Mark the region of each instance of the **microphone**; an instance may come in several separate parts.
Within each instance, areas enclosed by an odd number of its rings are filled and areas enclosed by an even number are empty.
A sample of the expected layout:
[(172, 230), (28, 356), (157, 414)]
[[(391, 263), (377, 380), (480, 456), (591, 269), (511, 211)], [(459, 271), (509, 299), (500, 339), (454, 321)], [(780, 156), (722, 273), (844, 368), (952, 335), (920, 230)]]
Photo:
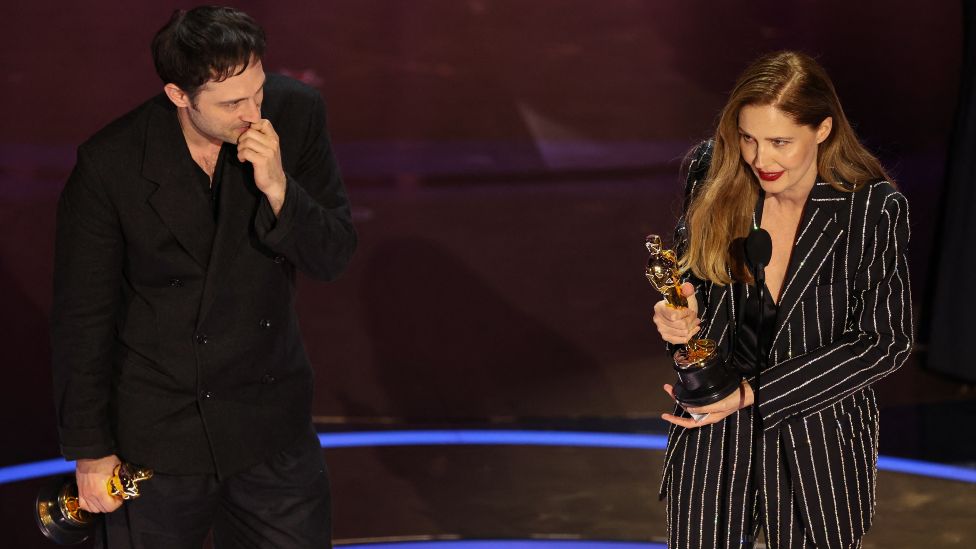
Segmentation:
[(745, 241), (745, 259), (748, 267), (757, 281), (764, 280), (764, 269), (771, 259), (772, 249), (771, 237), (767, 231), (760, 228), (751, 230)]
[(762, 317), (765, 299), (765, 274), (764, 269), (771, 259), (772, 249), (772, 242), (769, 234), (766, 230), (757, 227), (751, 230), (744, 243), (744, 253), (747, 266), (754, 276), (758, 292), (758, 298), (759, 316), (756, 323), (756, 361), (751, 372), (743, 372), (753, 375), (752, 387), (754, 395), (754, 401), (752, 407), (752, 421), (753, 427), (751, 463), (752, 469), (752, 479), (755, 486), (760, 485), (759, 468), (757, 464), (759, 449), (758, 442), (759, 436), (755, 434), (763, 432), (759, 409), (760, 403), (760, 373), (767, 360), (763, 355), (763, 322)]
[[(750, 231), (744, 243), (744, 256), (747, 267), (754, 276), (758, 297), (759, 316), (761, 317), (766, 298), (765, 275), (764, 269), (771, 259), (772, 249), (771, 237), (765, 229), (755, 228)], [(762, 356), (762, 319), (758, 317), (755, 329), (757, 349), (756, 361), (751, 370), (744, 369), (743, 373), (755, 375), (754, 390), (758, 394), (758, 379), (759, 373), (766, 361)]]
[(751, 411), (753, 428), (751, 461), (752, 473), (752, 478), (754, 486), (760, 485), (760, 468), (756, 465), (758, 458), (758, 442), (759, 436), (754, 433), (763, 433), (762, 420), (759, 413), (760, 399), (760, 373), (767, 360), (763, 355), (763, 324), (762, 317), (765, 299), (765, 276), (764, 269), (771, 259), (772, 249), (772, 242), (769, 233), (765, 230), (757, 227), (751, 230), (744, 243), (744, 255), (747, 266), (754, 277), (758, 292), (759, 309), (760, 313), (756, 323), (756, 361), (752, 371), (743, 371), (747, 375), (753, 375), (752, 387), (754, 395), (754, 400)]

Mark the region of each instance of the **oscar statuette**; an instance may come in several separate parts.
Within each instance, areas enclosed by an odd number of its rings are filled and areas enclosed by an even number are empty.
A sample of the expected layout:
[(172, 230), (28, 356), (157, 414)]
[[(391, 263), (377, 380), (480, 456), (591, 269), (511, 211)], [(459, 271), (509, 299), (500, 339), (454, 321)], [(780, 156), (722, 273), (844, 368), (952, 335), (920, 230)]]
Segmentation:
[[(740, 375), (727, 361), (723, 360), (713, 340), (693, 338), (673, 353), (674, 367), (679, 379), (673, 387), (675, 396), (682, 405), (695, 406), (704, 406), (721, 400), (739, 388)], [(688, 304), (686, 297), (682, 295), (680, 275), (676, 253), (672, 250), (664, 249), (661, 238), (657, 235), (648, 235), (645, 240), (645, 245), (649, 253), (646, 269), (646, 278), (663, 296), (669, 307), (678, 308), (686, 308)]]
[[(71, 545), (81, 543), (89, 537), (92, 531), (95, 515), (79, 508), (78, 487), (73, 476), (59, 477), (41, 489), (35, 501), (35, 518), (42, 533), (49, 539), (60, 545)], [(154, 473), (149, 469), (139, 468), (127, 463), (116, 465), (112, 479), (107, 482), (106, 489), (111, 496), (126, 500), (137, 498), (140, 494), (138, 483), (151, 478)]]

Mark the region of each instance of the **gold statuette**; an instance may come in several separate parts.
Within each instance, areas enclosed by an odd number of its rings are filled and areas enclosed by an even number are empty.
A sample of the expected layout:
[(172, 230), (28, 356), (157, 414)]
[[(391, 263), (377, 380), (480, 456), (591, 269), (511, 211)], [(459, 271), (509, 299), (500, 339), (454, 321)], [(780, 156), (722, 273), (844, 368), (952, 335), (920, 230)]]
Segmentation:
[(128, 463), (121, 463), (115, 467), (113, 476), (107, 483), (107, 490), (110, 495), (126, 500), (136, 498), (140, 495), (138, 483), (147, 480), (153, 476), (153, 471), (150, 469), (136, 467)]
[[(680, 347), (673, 353), (674, 367), (679, 379), (674, 386), (674, 393), (679, 402), (686, 405), (703, 406), (722, 399), (738, 387), (740, 377), (731, 365), (723, 361), (717, 349), (715, 340), (691, 338), (686, 345)], [(687, 298), (681, 294), (681, 282), (677, 255), (673, 250), (665, 249), (659, 235), (648, 235), (645, 239), (645, 245), (649, 253), (645, 273), (648, 280), (663, 296), (668, 306), (682, 310), (688, 306)]]
[(649, 253), (646, 270), (646, 276), (648, 280), (657, 290), (663, 294), (668, 305), (674, 308), (686, 308), (688, 304), (686, 299), (681, 292), (677, 257), (674, 250), (664, 249), (660, 236), (651, 234), (646, 237), (645, 245)]
[[(35, 504), (35, 518), (42, 533), (51, 540), (60, 545), (68, 545), (81, 543), (90, 537), (94, 515), (80, 508), (77, 485), (73, 476), (56, 479), (56, 482), (45, 486), (37, 496)], [(151, 478), (153, 474), (152, 470), (138, 467), (123, 462), (115, 467), (113, 475), (106, 483), (106, 490), (109, 495), (125, 500), (137, 498), (140, 494), (138, 483)]]
[[(687, 308), (688, 304), (687, 298), (681, 292), (680, 272), (678, 266), (678, 258), (673, 250), (665, 249), (659, 236), (654, 234), (646, 236), (645, 245), (649, 253), (646, 270), (647, 279), (663, 296), (669, 306), (678, 309)], [(678, 363), (683, 367), (701, 367), (709, 359), (714, 356), (716, 347), (714, 340), (691, 338), (683, 350), (684, 355)]]

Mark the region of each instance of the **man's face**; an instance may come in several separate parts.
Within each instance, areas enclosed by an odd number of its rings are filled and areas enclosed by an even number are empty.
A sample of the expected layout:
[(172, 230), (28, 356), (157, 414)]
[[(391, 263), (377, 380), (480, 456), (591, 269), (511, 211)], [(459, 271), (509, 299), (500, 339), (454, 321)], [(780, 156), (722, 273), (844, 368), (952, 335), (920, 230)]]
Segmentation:
[(249, 64), (245, 71), (219, 82), (209, 81), (200, 88), (186, 112), (194, 130), (209, 140), (217, 140), (230, 143), (236, 143), (243, 132), (249, 128), (250, 124), (260, 120), (265, 75), (261, 61), (257, 60)]

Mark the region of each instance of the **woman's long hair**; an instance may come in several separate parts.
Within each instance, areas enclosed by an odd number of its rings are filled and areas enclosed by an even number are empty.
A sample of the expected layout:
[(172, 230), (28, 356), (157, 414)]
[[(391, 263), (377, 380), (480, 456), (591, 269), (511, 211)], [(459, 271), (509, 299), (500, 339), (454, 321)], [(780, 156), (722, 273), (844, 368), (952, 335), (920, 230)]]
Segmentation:
[(690, 271), (700, 278), (722, 285), (730, 283), (733, 277), (751, 282), (751, 277), (733, 257), (732, 242), (747, 235), (759, 191), (759, 184), (749, 166), (741, 157), (738, 116), (744, 106), (773, 106), (789, 116), (796, 124), (816, 129), (828, 117), (832, 118), (832, 130), (826, 139), (818, 145), (817, 165), (818, 177), (841, 191), (854, 192), (870, 181), (890, 179), (877, 159), (861, 145), (843, 111), (833, 85), (825, 71), (813, 58), (800, 53), (785, 51), (767, 55), (757, 60), (741, 75), (721, 113), (715, 136), (711, 164), (704, 182), (696, 192), (686, 215), (690, 238), (686, 252), (679, 262), (683, 271)]

